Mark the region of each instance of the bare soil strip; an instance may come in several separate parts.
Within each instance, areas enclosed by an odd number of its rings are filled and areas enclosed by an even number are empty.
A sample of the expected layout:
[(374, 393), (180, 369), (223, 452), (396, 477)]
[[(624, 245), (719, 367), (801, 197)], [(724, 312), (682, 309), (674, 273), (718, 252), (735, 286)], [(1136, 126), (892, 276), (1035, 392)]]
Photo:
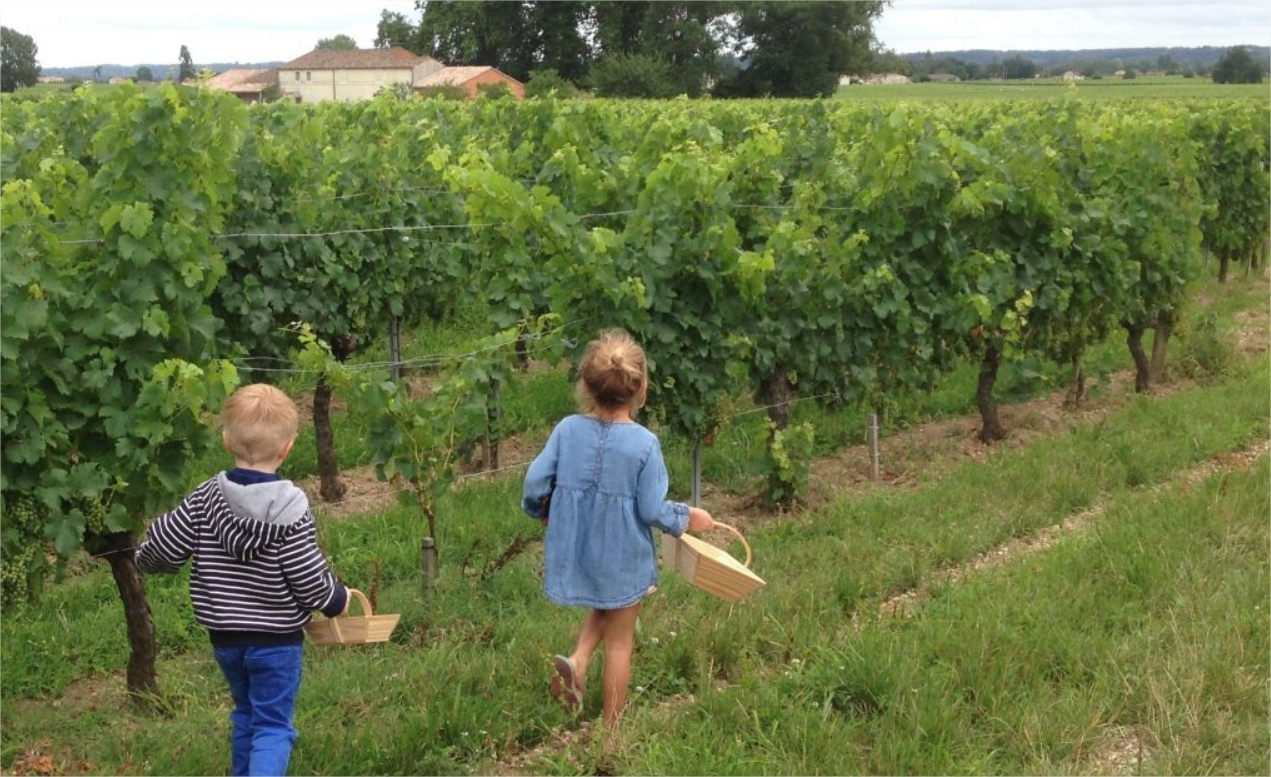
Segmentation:
[[(935, 585), (959, 581), (973, 574), (1016, 561), (1026, 555), (1043, 551), (1064, 537), (1087, 529), (1096, 517), (1104, 512), (1106, 505), (1099, 503), (1057, 524), (1045, 528), (1030, 536), (1019, 538), (987, 550), (965, 564), (943, 570), (932, 575), (918, 587), (905, 591), (886, 600), (879, 607), (880, 617), (905, 617), (913, 614), (921, 603), (928, 599)], [(1218, 455), (1191, 469), (1175, 473), (1170, 479), (1151, 487), (1150, 491), (1160, 491), (1180, 486), (1189, 488), (1217, 472), (1247, 469), (1253, 462), (1271, 449), (1271, 441), (1263, 440), (1241, 451)]]

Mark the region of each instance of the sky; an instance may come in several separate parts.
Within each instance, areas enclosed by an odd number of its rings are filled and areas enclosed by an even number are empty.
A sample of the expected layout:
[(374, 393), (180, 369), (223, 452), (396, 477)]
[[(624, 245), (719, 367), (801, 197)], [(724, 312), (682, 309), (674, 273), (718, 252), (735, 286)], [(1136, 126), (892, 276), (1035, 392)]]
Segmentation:
[[(42, 67), (177, 64), (181, 45), (188, 47), (194, 64), (288, 61), (309, 52), (320, 39), (344, 33), (365, 49), (373, 46), (381, 10), (396, 11), (415, 21), (414, 0), (0, 0), (0, 24), (32, 37), (38, 48), (37, 60)], [(1271, 45), (1271, 5), (1262, 0), (902, 0), (894, 0), (875, 23), (875, 33), (884, 47), (899, 53), (977, 49), (1010, 50), (1047, 50), (1137, 47)]]

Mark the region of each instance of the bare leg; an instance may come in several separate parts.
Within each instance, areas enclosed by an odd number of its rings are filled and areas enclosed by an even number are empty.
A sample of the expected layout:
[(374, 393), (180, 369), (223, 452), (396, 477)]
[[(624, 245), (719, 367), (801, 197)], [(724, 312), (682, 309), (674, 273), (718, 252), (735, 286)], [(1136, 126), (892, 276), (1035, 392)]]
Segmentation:
[(585, 684), (589, 665), (592, 656), (603, 637), (603, 625), (606, 611), (592, 609), (585, 618), (577, 640), (575, 649), (570, 658), (580, 682)]
[(622, 609), (606, 611), (601, 621), (602, 639), (605, 647), (603, 720), (607, 728), (615, 730), (626, 704), (631, 675), (635, 628), (640, 608), (639, 603)]

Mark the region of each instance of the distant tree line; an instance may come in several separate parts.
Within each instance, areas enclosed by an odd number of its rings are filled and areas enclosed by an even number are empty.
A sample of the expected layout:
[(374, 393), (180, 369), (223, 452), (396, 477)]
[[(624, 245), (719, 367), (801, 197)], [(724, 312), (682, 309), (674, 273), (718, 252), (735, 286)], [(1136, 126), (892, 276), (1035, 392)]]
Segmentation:
[[(38, 47), (32, 38), (8, 27), (0, 27), (0, 92), (12, 92), (21, 87), (34, 85), (42, 72), (37, 60)], [(181, 82), (198, 77), (188, 46), (181, 44), (178, 59), (179, 63), (173, 75), (175, 81)], [(101, 83), (107, 78), (124, 76), (124, 72), (114, 72), (104, 76), (104, 65), (97, 65), (90, 68), (66, 69), (53, 69), (52, 73), (58, 75), (76, 73), (83, 77), (83, 70), (91, 71), (93, 83)], [(132, 77), (134, 81), (149, 82), (156, 79), (150, 66), (139, 66)]]
[(384, 9), (378, 22), (376, 47), (400, 46), (451, 65), (490, 65), (534, 87), (540, 83), (587, 88), (599, 96), (660, 97), (684, 95), (811, 97), (835, 93), (840, 75), (867, 68), (876, 44), (872, 25), (884, 9), (885, 2), (652, 2), (630, 1), (598, 2), (417, 2), (418, 19)]
[(1231, 50), (1215, 66), (1212, 73), (1212, 78), (1215, 83), (1226, 84), (1237, 84), (1260, 83), (1267, 74), (1268, 66), (1266, 61), (1256, 61), (1244, 47), (1236, 47)]
[(1259, 83), (1268, 73), (1266, 48), (1260, 61), (1245, 47), (1220, 48), (1204, 47), (1196, 49), (1121, 49), (1055, 52), (1017, 52), (983, 51), (950, 52), (900, 55), (886, 49), (876, 53), (869, 69), (871, 73), (895, 72), (919, 81), (930, 79), (933, 74), (950, 74), (961, 80), (1014, 79), (1041, 77), (1058, 77), (1071, 71), (1088, 78), (1102, 78), (1120, 74), (1129, 77), (1146, 73), (1159, 73), (1165, 75), (1212, 76), (1216, 83)]

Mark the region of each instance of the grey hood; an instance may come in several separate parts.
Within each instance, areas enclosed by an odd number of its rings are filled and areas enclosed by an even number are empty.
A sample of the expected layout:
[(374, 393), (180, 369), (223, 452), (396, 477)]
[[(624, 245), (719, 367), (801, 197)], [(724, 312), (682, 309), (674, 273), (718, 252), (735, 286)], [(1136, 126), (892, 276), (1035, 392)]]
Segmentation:
[(279, 544), (287, 537), (309, 510), (309, 502), (304, 492), (288, 480), (254, 484), (244, 486), (230, 481), (222, 471), (217, 477), (217, 486), (228, 510), (211, 510), (212, 529), (224, 549), (236, 558), (243, 561), (254, 559), (266, 548)]

